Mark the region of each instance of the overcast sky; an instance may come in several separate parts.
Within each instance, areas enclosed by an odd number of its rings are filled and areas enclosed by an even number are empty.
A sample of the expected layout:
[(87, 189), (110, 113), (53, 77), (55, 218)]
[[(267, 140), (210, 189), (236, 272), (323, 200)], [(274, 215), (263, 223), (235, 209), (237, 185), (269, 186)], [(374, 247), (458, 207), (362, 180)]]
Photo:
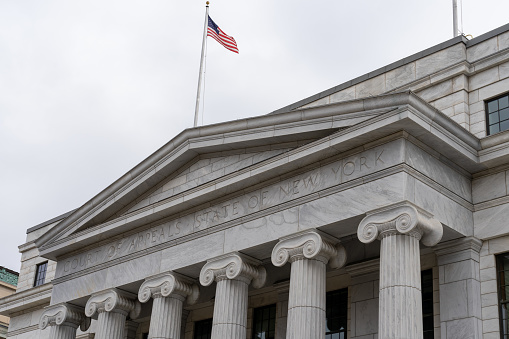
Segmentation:
[[(81, 1), (0, 0), (0, 265), (19, 271), (20, 257), (17, 246), (25, 242), (26, 229), (80, 206), (184, 129), (192, 126), (206, 1), (130, 1), (95, 0)], [(219, 27), (236, 39), (241, 54), (234, 54), (209, 38), (203, 122), (207, 124), (265, 114), (452, 38), (452, 0), (411, 1), (407, 0), (370, 1), (318, 0), (311, 1), (265, 0), (251, 1), (217, 0), (211, 2), (210, 14)], [(463, 31), (475, 37), (508, 23), (509, 0), (463, 0)]]

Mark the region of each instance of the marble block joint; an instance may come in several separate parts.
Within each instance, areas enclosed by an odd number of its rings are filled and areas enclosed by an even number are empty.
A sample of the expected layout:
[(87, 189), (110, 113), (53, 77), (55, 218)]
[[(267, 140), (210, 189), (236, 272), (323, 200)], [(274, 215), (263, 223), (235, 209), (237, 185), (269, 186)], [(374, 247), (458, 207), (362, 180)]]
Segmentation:
[(115, 288), (93, 294), (87, 302), (85, 309), (85, 315), (88, 317), (98, 317), (97, 331), (94, 339), (124, 339), (124, 335), (126, 320), (128, 315), (131, 319), (136, 319), (141, 311), (141, 305), (137, 300), (136, 295)]
[(82, 331), (86, 331), (90, 325), (90, 319), (86, 318), (84, 312), (84, 308), (65, 303), (60, 304), (53, 305), (45, 308), (40, 318), (39, 327), (42, 330), (46, 329), (49, 325), (51, 327), (50, 334), (50, 338), (55, 339), (72, 339), (76, 338), (76, 333), (78, 326)]
[(146, 303), (151, 297), (154, 299), (152, 309), (149, 332), (150, 338), (155, 339), (179, 339), (181, 334), (181, 328), (183, 303), (187, 299), (187, 304), (194, 304), (197, 300), (199, 296), (199, 288), (191, 279), (172, 272), (168, 272), (151, 277), (145, 280), (141, 286), (138, 295), (139, 302)]
[(266, 278), (266, 271), (259, 261), (247, 256), (234, 252), (216, 258), (208, 261), (201, 270), (200, 277), (200, 283), (204, 286), (210, 286), (215, 280), (217, 283), (213, 318), (212, 333), (212, 339), (230, 338), (231, 339), (246, 339), (248, 299), (248, 287), (251, 282), (255, 288), (260, 288), (265, 284)]
[(334, 268), (341, 268), (346, 262), (346, 251), (337, 239), (317, 230), (307, 230), (282, 238), (272, 251), (271, 259), (273, 264), (279, 267), (291, 261), (290, 287), (289, 291), (287, 325), (286, 337), (294, 339), (317, 338), (323, 337), (325, 332), (326, 312), (326, 266), (328, 262)]
[(377, 210), (368, 214), (360, 223), (357, 231), (359, 240), (364, 243), (369, 243), (377, 239), (381, 240), (380, 257), (379, 312), (379, 330), (378, 334), (380, 338), (422, 338), (422, 303), (420, 273), (420, 259), (419, 240), (428, 246), (435, 246), (442, 238), (443, 230), (441, 223), (430, 214), (408, 203), (404, 203)]

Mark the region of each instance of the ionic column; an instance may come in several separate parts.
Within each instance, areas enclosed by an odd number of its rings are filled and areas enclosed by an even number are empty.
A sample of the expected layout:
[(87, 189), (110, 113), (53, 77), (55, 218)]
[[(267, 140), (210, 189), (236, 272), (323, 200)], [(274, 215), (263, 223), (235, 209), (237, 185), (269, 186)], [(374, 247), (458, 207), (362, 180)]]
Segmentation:
[(422, 303), (420, 273), (420, 258), (419, 241), (428, 246), (435, 246), (442, 237), (443, 231), (441, 223), (430, 214), (408, 203), (405, 203), (378, 210), (367, 215), (361, 222), (358, 228), (358, 239), (364, 243), (369, 243), (377, 239), (381, 240), (380, 259), (379, 304), (379, 328), (378, 337), (382, 339), (423, 338), (422, 319)]
[(260, 261), (235, 252), (218, 257), (207, 262), (202, 269), (200, 275), (200, 283), (204, 286), (208, 286), (212, 284), (214, 280), (217, 281), (212, 330), (212, 339), (220, 339), (224, 338), (233, 339), (246, 339), (248, 296), (248, 285), (252, 282), (254, 287), (258, 288), (264, 285), (266, 278), (266, 272)]
[(286, 338), (297, 339), (323, 338), (325, 334), (326, 308), (326, 266), (331, 258), (331, 267), (337, 268), (342, 267), (346, 261), (346, 252), (343, 246), (337, 245), (338, 240), (318, 230), (309, 230), (281, 238), (279, 243), (273, 249), (271, 258), (274, 265), (280, 267), (290, 260), (291, 264), (290, 287), (288, 305), (288, 313)]
[(93, 317), (97, 314), (98, 316), (97, 331), (95, 335), (95, 339), (124, 339), (124, 335), (127, 316), (129, 315), (131, 319), (135, 319), (139, 314), (141, 307), (140, 303), (136, 299), (136, 295), (123, 291), (114, 288), (109, 290), (103, 291), (92, 295), (88, 301), (85, 308), (85, 313), (87, 317)]
[(149, 333), (150, 339), (179, 339), (181, 332), (181, 325), (183, 302), (187, 299), (188, 304), (194, 304), (198, 298), (199, 294), (199, 288), (193, 281), (185, 277), (172, 272), (168, 272), (146, 279), (141, 286), (138, 294), (138, 298), (140, 302), (144, 303), (153, 298), (153, 302)]
[(51, 327), (50, 334), (50, 339), (75, 339), (77, 328), (81, 326), (81, 331), (86, 331), (91, 323), (85, 319), (84, 308), (65, 303), (62, 303), (46, 307), (45, 308), (41, 316), (39, 323), (39, 327), (42, 331), (49, 326)]

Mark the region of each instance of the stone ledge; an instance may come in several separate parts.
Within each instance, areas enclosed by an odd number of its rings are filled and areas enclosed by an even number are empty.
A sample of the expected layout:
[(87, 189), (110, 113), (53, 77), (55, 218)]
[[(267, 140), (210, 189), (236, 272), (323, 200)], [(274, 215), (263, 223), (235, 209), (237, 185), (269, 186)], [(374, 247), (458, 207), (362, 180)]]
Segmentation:
[(0, 299), (0, 315), (11, 316), (9, 315), (20, 310), (45, 304), (49, 304), (51, 298), (51, 294), (53, 286), (50, 282), (46, 284), (17, 293), (11, 295)]

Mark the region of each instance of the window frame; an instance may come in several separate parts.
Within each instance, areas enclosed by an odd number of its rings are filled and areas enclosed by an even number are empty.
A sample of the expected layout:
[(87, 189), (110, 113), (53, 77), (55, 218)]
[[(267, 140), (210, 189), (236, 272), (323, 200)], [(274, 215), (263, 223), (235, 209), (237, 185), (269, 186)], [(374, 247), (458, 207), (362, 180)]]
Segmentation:
[[(271, 321), (273, 318), (274, 324), (274, 339), (276, 334), (277, 311), (277, 304), (269, 304), (271, 305), (267, 305), (259, 307), (253, 308), (252, 332), (252, 339), (256, 339), (255, 334), (256, 334), (257, 326), (257, 320), (259, 320), (257, 315), (259, 312), (263, 312), (264, 310), (273, 308), (274, 310), (274, 318), (270, 317), (270, 310), (269, 313), (269, 317), (268, 319), (261, 319), (263, 324), (263, 320), (267, 320)], [(269, 333), (270, 331), (270, 324), (269, 326)]]
[[(33, 287), (41, 286), (41, 285), (45, 284), (46, 276), (47, 275), (48, 261), (37, 263), (34, 278)], [(40, 270), (41, 266), (42, 268), (44, 265), (44, 270)], [(41, 277), (42, 274), (42, 279)]]
[[(434, 311), (433, 288), (433, 269), (427, 269), (421, 271), (421, 289), (422, 311), (423, 331), (423, 335), (428, 334), (426, 338), (430, 339), (434, 339)], [(424, 285), (423, 283), (425, 275), (431, 277), (429, 285), (425, 287), (431, 288), (431, 298), (426, 299), (426, 303), (431, 301), (431, 313), (424, 313), (425, 304), (424, 293), (425, 293), (424, 289)], [(424, 321), (425, 317), (430, 317), (432, 321), (432, 329), (425, 329), (425, 323)]]
[(205, 324), (210, 324), (210, 331), (207, 338), (211, 338), (212, 326), (213, 322), (213, 318), (207, 318), (209, 319), (204, 319), (199, 321), (195, 321), (194, 324), (193, 335), (193, 339), (203, 339), (203, 332), (202, 335), (201, 333), (199, 338), (196, 336), (198, 336), (197, 329), (199, 326), (203, 326)]
[[(502, 286), (501, 278), (502, 272), (509, 271), (509, 265), (505, 268), (502, 262), (502, 258), (507, 256), (509, 259), (509, 252), (505, 252), (495, 256), (496, 266), (495, 264), (496, 272), (497, 294), (497, 302), (499, 317), (499, 322), (500, 338), (509, 338), (509, 325), (507, 329), (507, 333), (504, 333), (504, 322), (502, 310), (502, 305), (508, 305), (509, 309), (509, 296), (506, 295), (506, 299), (503, 300), (501, 292), (503, 287), (509, 287), (509, 282), (505, 281), (505, 276), (504, 279), (504, 285)], [(509, 320), (506, 321), (509, 323)]]
[[(327, 313), (332, 311), (329, 307), (333, 307), (331, 304), (326, 302), (326, 319), (325, 332), (324, 334), (325, 338), (329, 338), (328, 336), (332, 337), (333, 334), (339, 334), (344, 333), (344, 338), (346, 339), (348, 334), (348, 288), (349, 287), (335, 290), (327, 292), (326, 296), (326, 300), (328, 299), (330, 300), (333, 296), (333, 294), (339, 294), (337, 298), (343, 299), (344, 304), (340, 303), (338, 307), (344, 307), (344, 309), (337, 311), (339, 315), (338, 318), (344, 318), (344, 323), (345, 325), (343, 330), (339, 329), (338, 331), (327, 331), (328, 327), (327, 326)], [(344, 315), (341, 315), (342, 310), (344, 313)]]
[[(505, 97), (508, 97), (508, 102), (509, 100), (509, 92), (505, 93), (489, 99), (485, 99), (484, 101), (485, 107), (485, 120), (486, 132), (486, 136), (494, 135), (501, 132), (509, 130), (509, 125), (508, 128), (501, 131), (500, 126), (500, 109), (498, 108), (496, 112), (497, 112), (498, 116), (498, 120), (497, 122), (490, 125), (490, 121), (489, 118), (490, 114), (489, 109), (489, 104), (495, 101), (497, 101)], [(490, 133), (490, 126), (496, 125), (494, 124), (497, 124), (499, 128), (499, 132)], [(509, 118), (504, 120), (502, 121), (504, 122), (508, 121), (506, 122), (509, 124)], [(503, 109), (509, 108), (509, 105), (508, 107), (504, 107)]]

